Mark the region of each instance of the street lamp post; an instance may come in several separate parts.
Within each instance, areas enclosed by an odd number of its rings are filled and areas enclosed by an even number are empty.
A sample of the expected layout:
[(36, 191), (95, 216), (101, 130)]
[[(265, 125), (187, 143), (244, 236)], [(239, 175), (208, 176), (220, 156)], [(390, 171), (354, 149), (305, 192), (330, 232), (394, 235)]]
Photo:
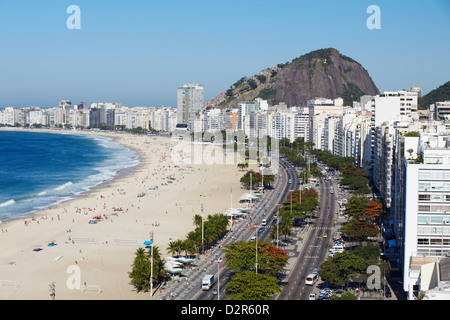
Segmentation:
[(220, 300), (220, 262), (222, 262), (222, 258), (221, 260), (218, 256), (220, 254), (216, 254), (216, 260), (218, 268), (217, 278), (218, 284), (217, 296), (217, 300)]
[(277, 206), (277, 248), (279, 248), (279, 209), (281, 205), (279, 203)]
[(151, 298), (153, 295), (153, 231), (152, 231), (148, 234), (150, 235), (151, 247), (151, 267), (150, 284), (150, 292)]
[(233, 197), (232, 190), (232, 186), (230, 186), (230, 198), (231, 196), (230, 205), (230, 209), (234, 208), (233, 207)]
[(258, 232), (257, 228), (255, 228), (256, 238), (256, 244), (255, 248), (256, 254), (256, 259), (255, 263), (256, 267), (256, 275), (258, 272)]
[(201, 210), (202, 226), (202, 240), (201, 244), (202, 248), (202, 252), (204, 249), (204, 219), (203, 214), (204, 216), (203, 205), (203, 201), (201, 204)]
[(292, 202), (293, 194), (291, 193), (295, 190), (289, 190), (291, 196), (290, 203), (290, 215), (292, 219)]

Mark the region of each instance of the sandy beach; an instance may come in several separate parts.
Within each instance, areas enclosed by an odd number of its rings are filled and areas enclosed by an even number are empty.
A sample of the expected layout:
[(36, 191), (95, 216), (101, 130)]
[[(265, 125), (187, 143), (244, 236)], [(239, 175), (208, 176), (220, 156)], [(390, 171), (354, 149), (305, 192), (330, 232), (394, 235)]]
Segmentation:
[[(58, 205), (48, 210), (36, 213), (32, 218), (13, 220), (0, 224), (0, 299), (49, 300), (49, 283), (55, 283), (56, 299), (94, 299), (105, 300), (150, 299), (147, 293), (137, 293), (129, 283), (128, 273), (131, 269), (135, 251), (139, 247), (144, 247), (143, 242), (149, 240), (149, 234), (153, 231), (155, 245), (159, 247), (164, 256), (168, 256), (166, 249), (171, 240), (184, 239), (188, 232), (194, 230), (193, 216), (200, 213), (202, 203), (205, 215), (225, 212), (233, 201), (233, 207), (245, 207), (238, 201), (245, 191), (241, 189), (239, 181), (243, 173), (237, 168), (236, 163), (193, 163), (174, 162), (174, 155), (185, 159), (179, 142), (167, 137), (109, 133), (94, 133), (112, 137), (118, 142), (137, 151), (141, 159), (140, 165), (126, 174), (122, 174), (114, 180), (78, 198)], [(87, 292), (70, 286), (74, 270), (78, 270), (82, 284), (87, 286)], [(96, 223), (88, 223), (95, 217), (102, 218)], [(56, 245), (48, 246), (52, 242)]]

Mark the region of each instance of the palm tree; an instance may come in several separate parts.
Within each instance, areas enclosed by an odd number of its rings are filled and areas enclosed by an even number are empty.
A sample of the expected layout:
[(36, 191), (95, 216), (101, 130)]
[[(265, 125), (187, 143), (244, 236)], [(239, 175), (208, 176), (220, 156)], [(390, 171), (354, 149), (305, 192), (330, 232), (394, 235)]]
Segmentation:
[(150, 266), (148, 258), (143, 248), (138, 248), (135, 253), (135, 258), (133, 264), (132, 271), (128, 273), (131, 280), (130, 284), (134, 286), (138, 292), (142, 290), (148, 290), (150, 286), (149, 287), (150, 279)]
[(410, 159), (414, 150), (411, 148), (405, 151), (407, 151), (410, 155)]
[(291, 229), (293, 226), (293, 222), (292, 218), (288, 217), (284, 217), (286, 218), (283, 218), (283, 221), (281, 225), (279, 225), (279, 235), (284, 235), (286, 241), (287, 235), (288, 237), (291, 233)]
[(196, 215), (193, 217), (194, 223), (193, 222), (194, 226), (198, 227), (202, 227), (201, 226), (203, 220), (202, 216), (197, 214), (198, 215)]
[(167, 249), (167, 252), (173, 256), (175, 255), (175, 254), (179, 256), (181, 251), (182, 251), (182, 240), (175, 240), (177, 241), (173, 241), (169, 242)]
[(196, 249), (195, 244), (192, 240), (187, 239), (183, 241), (183, 249), (185, 252), (185, 256), (190, 255), (194, 255), (196, 253)]

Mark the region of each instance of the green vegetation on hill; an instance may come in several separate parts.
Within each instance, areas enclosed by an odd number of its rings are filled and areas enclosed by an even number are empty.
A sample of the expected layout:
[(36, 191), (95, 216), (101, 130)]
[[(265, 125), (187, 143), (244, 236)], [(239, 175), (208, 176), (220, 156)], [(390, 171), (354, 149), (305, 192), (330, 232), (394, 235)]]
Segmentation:
[(424, 110), (428, 109), (430, 105), (430, 104), (434, 104), (435, 102), (439, 102), (446, 101), (450, 100), (450, 81), (448, 81), (448, 82), (431, 91), (427, 94), (419, 99), (418, 103), (419, 105), (419, 109)]
[(359, 101), (361, 96), (365, 94), (358, 86), (353, 83), (350, 83), (344, 87), (344, 93), (343, 102), (345, 106), (351, 106), (353, 105), (353, 101)]
[(271, 100), (271, 101), (275, 100), (276, 94), (276, 90), (267, 88), (264, 88), (259, 92), (258, 97), (263, 99), (266, 100)]
[(293, 62), (297, 60), (304, 59), (308, 59), (310, 63), (313, 59), (319, 59), (326, 60), (325, 64), (326, 63), (327, 65), (332, 64), (332, 60), (331, 58), (333, 53), (338, 51), (336, 49), (332, 48), (324, 48), (326, 49), (321, 49), (313, 51), (292, 60)]

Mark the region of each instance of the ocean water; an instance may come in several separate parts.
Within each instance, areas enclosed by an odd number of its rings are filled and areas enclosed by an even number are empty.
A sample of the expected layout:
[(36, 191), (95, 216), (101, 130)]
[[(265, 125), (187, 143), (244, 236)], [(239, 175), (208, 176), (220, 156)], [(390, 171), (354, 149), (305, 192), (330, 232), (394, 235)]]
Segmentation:
[(75, 134), (59, 134), (35, 132), (0, 131), (0, 221), (16, 218), (28, 217), (34, 212), (49, 208), (53, 205), (72, 199), (102, 183), (111, 180), (113, 176), (123, 169), (134, 167), (140, 162), (136, 152), (117, 143), (112, 138), (95, 135)]

